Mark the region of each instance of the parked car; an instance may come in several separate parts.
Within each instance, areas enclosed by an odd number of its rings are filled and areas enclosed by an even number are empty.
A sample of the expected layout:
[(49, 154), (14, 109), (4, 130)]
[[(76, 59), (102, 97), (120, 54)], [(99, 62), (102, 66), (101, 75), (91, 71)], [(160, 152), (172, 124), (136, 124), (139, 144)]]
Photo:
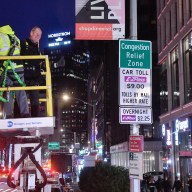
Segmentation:
[(163, 172), (161, 171), (155, 172), (157, 171), (152, 171), (150, 172), (144, 173), (143, 175), (143, 179), (147, 181), (148, 181), (148, 179), (152, 176), (153, 176), (155, 181), (157, 180), (160, 175), (161, 179), (163, 179)]

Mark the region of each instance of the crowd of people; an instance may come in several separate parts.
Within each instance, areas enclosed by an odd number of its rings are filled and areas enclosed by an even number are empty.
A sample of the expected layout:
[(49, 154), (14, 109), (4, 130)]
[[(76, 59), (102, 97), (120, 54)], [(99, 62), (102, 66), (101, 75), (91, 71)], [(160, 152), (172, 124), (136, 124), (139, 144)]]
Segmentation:
[[(177, 176), (176, 178), (175, 176), (175, 180), (173, 185), (172, 187), (170, 179), (166, 176), (165, 179), (163, 179), (159, 176), (156, 182), (153, 176), (149, 176), (151, 177), (147, 180), (143, 180), (141, 185), (142, 187), (142, 192), (169, 192), (173, 191), (178, 192), (182, 192), (183, 188), (182, 183)], [(189, 192), (192, 192), (192, 180), (189, 179), (187, 186), (188, 185)]]
[[(22, 60), (0, 61), (0, 87), (21, 86), (27, 85), (28, 86), (38, 86), (40, 81), (41, 71), (40, 73), (41, 60)], [(21, 56), (28, 55), (28, 56), (35, 55), (40, 55), (41, 53), (39, 47), (39, 43), (42, 34), (42, 30), (38, 27), (33, 27), (30, 33), (29, 38), (21, 41), (15, 34), (14, 30), (8, 25), (0, 27), (0, 56), (12, 56), (23, 55)], [(1, 101), (4, 101), (4, 110), (6, 114), (6, 119), (15, 118), (14, 114), (13, 105), (14, 99), (15, 97), (17, 110), (19, 113), (18, 117), (24, 118), (29, 117), (39, 117), (39, 90), (32, 90), (27, 92), (22, 90), (15, 91), (14, 97), (12, 92), (8, 91), (6, 92), (6, 96), (1, 91), (0, 96)], [(28, 97), (29, 95), (31, 109), (29, 111), (28, 101)]]

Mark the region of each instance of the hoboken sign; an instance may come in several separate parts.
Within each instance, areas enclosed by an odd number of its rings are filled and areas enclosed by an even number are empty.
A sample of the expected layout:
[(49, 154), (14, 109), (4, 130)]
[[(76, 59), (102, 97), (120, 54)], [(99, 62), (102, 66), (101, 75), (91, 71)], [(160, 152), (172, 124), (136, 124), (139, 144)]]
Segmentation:
[(48, 38), (54, 38), (61, 37), (70, 36), (71, 35), (70, 31), (67, 31), (65, 32), (56, 33), (52, 34), (48, 34)]

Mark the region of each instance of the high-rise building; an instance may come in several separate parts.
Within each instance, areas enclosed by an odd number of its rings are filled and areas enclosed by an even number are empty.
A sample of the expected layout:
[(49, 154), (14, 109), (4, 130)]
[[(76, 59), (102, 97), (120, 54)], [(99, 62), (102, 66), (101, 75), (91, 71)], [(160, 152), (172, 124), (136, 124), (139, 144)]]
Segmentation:
[[(81, 49), (79, 49), (80, 42), (69, 41), (71, 42), (71, 44), (61, 45), (56, 45), (45, 49), (45, 54), (49, 56), (51, 67), (52, 82), (53, 96), (53, 102), (54, 114), (56, 118), (56, 122), (55, 135), (51, 136), (50, 139), (51, 141), (58, 140), (60, 141), (61, 149), (63, 151), (68, 151), (75, 146), (76, 143), (79, 143), (80, 148), (87, 146), (87, 105), (83, 101), (87, 101), (87, 85), (88, 73), (89, 55), (87, 51), (81, 47)], [(67, 102), (62, 99), (63, 94), (67, 94), (72, 98)], [(57, 37), (58, 39), (58, 35), (51, 35)], [(62, 34), (61, 32), (57, 34)]]

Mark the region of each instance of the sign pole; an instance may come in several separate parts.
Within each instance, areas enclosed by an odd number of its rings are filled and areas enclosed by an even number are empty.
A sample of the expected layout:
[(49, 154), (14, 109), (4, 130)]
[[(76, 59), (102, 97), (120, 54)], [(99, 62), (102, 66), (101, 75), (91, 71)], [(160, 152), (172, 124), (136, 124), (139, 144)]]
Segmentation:
[(151, 88), (152, 80), (151, 82), (152, 65), (151, 42), (149, 41), (137, 40), (137, 0), (130, 0), (130, 24), (131, 22), (130, 37), (132, 39), (120, 39), (119, 44), (119, 123), (124, 124), (130, 124), (129, 155), (129, 168), (130, 188), (130, 192), (140, 191), (140, 182), (143, 178), (143, 136), (139, 135), (139, 129), (141, 124), (152, 124), (152, 92)]
[[(140, 180), (136, 178), (130, 178), (130, 192), (140, 191)], [(138, 136), (139, 135), (139, 131), (140, 125), (136, 124), (134, 124), (130, 126), (131, 130), (130, 128), (130, 135), (134, 135)]]
[[(137, 0), (131, 0), (130, 3), (130, 10), (131, 26), (131, 31), (130, 29), (131, 35), (130, 33), (131, 39), (137, 39)], [(131, 178), (133, 179), (130, 178), (130, 192), (139, 191), (140, 191), (140, 181), (139, 179), (135, 179)], [(133, 135), (139, 135), (139, 126), (138, 126), (135, 124), (131, 125), (133, 126), (129, 126), (131, 127), (130, 134)]]

